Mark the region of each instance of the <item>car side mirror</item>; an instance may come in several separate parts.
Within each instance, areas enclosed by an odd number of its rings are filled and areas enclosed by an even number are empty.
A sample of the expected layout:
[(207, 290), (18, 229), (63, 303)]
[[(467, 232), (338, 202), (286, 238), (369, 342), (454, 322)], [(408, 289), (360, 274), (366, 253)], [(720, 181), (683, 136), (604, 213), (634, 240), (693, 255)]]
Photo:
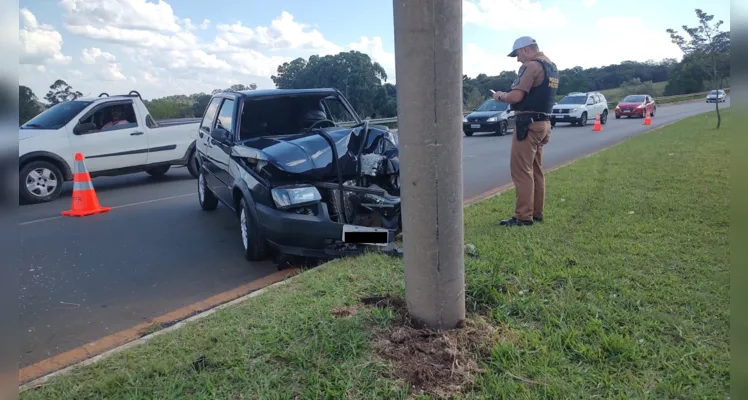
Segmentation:
[(76, 135), (84, 134), (97, 129), (97, 128), (96, 124), (92, 122), (87, 122), (89, 123), (79, 123), (73, 130)]
[(228, 144), (229, 138), (229, 132), (224, 128), (220, 127), (216, 127), (211, 131), (210, 135), (212, 138), (220, 143), (224, 144)]

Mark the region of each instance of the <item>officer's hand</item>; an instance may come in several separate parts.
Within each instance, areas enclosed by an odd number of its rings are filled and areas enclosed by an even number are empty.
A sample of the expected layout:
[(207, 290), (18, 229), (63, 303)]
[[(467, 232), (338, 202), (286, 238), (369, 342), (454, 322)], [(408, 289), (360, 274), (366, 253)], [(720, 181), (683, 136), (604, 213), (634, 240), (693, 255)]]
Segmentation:
[(500, 91), (493, 93), (493, 99), (497, 101), (499, 101), (501, 97), (502, 96), (506, 93), (504, 92)]

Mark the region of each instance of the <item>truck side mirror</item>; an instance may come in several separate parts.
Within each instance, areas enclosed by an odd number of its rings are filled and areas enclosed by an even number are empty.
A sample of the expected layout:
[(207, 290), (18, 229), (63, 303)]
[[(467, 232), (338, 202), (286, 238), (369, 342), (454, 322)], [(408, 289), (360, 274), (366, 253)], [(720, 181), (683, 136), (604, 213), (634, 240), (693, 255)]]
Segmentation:
[(97, 127), (95, 123), (89, 122), (87, 123), (79, 123), (74, 129), (73, 128), (74, 134), (79, 135), (84, 134), (97, 129)]

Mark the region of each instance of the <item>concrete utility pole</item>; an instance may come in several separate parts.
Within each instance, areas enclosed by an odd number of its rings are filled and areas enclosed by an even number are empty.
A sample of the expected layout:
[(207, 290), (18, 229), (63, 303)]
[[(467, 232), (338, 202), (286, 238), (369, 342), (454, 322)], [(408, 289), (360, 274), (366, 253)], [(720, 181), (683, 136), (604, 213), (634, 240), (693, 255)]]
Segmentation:
[(462, 154), (462, 0), (393, 0), (399, 142), (400, 146), (405, 279), (408, 310), (415, 322), (429, 328), (440, 329), (454, 329), (465, 317), (464, 238)]

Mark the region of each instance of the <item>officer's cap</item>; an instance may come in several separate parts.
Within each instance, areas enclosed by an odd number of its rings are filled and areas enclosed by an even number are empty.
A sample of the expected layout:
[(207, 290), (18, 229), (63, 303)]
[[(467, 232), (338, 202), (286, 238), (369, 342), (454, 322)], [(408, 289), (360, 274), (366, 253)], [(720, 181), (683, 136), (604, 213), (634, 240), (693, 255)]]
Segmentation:
[(532, 38), (528, 36), (524, 36), (515, 40), (513, 47), (512, 52), (508, 54), (508, 57), (516, 57), (517, 55), (517, 51), (522, 48), (526, 47), (533, 44), (537, 44), (537, 42)]

